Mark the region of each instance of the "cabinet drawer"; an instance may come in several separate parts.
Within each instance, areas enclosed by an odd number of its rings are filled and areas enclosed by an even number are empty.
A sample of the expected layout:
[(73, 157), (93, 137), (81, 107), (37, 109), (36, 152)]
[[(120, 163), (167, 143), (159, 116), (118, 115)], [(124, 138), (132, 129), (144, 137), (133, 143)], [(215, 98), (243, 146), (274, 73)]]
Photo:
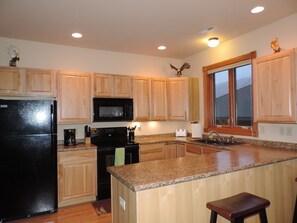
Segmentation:
[(93, 150), (89, 150), (73, 151), (59, 152), (58, 158), (59, 160), (59, 162), (69, 162), (76, 161), (87, 160), (91, 160), (96, 159), (96, 151), (95, 149)]
[(199, 155), (201, 154), (201, 149), (199, 145), (190, 144), (186, 144), (186, 154), (191, 153)]
[(154, 144), (142, 145), (141, 144), (139, 152), (140, 154), (140, 162), (146, 161), (159, 160), (165, 159), (166, 156), (165, 151), (165, 143), (158, 143)]

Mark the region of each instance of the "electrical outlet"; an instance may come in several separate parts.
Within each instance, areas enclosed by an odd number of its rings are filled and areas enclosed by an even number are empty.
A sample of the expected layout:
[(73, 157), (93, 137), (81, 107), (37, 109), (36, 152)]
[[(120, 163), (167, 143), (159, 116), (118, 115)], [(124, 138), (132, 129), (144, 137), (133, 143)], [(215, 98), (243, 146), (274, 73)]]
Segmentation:
[(125, 200), (121, 197), (119, 197), (119, 202), (120, 206), (124, 211), (125, 209)]

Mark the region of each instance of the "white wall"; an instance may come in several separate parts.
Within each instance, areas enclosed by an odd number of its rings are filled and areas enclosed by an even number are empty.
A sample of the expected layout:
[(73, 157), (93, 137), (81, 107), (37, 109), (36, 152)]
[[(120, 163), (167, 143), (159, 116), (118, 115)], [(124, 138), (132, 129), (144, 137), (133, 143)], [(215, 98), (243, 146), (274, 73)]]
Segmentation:
[[(280, 45), (283, 50), (297, 47), (297, 28), (296, 24), (297, 18), (297, 13), (266, 26), (226, 42), (221, 43), (217, 48), (211, 48), (184, 59), (185, 62), (189, 62), (191, 65), (191, 69), (187, 70), (187, 75), (199, 77), (199, 81), (200, 113), (201, 123), (204, 123), (203, 90), (202, 67), (251, 52), (252, 51), (256, 50), (258, 57), (274, 53), (270, 47), (270, 43), (275, 37), (279, 37), (280, 41)], [(259, 138), (265, 140), (292, 142), (297, 143), (297, 125), (260, 124), (259, 127)]]

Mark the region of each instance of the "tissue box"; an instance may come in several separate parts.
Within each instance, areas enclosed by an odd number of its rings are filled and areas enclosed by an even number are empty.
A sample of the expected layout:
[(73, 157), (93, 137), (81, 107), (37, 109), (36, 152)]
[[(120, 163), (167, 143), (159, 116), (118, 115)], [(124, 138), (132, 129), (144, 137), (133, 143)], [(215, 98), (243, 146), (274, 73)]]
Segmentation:
[(185, 129), (176, 129), (176, 137), (186, 137), (187, 135), (187, 130)]

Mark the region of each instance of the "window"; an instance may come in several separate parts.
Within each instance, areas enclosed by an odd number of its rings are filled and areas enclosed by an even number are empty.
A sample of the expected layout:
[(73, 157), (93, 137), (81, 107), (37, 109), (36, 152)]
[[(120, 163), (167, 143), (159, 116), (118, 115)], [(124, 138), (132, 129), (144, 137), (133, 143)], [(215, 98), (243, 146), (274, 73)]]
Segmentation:
[(257, 125), (253, 122), (252, 91), (252, 69), (251, 60), (256, 57), (256, 51), (251, 52), (251, 53), (212, 65), (203, 67), (204, 83), (205, 91), (204, 89), (205, 107), (205, 130), (208, 131), (214, 130), (220, 133), (243, 135), (257, 135)]

